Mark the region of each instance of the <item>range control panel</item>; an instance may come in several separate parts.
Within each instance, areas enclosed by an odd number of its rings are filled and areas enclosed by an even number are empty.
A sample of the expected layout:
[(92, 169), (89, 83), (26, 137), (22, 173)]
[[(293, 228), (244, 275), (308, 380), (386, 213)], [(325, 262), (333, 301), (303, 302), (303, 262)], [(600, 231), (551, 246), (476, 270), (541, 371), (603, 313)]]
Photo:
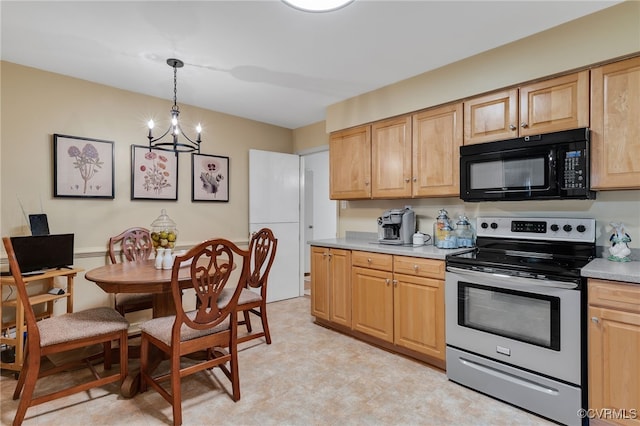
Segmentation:
[(478, 217), (476, 220), (476, 227), (477, 237), (522, 238), (536, 240), (574, 241), (581, 242), (594, 243), (596, 227), (595, 219), (587, 218), (526, 218), (504, 217)]

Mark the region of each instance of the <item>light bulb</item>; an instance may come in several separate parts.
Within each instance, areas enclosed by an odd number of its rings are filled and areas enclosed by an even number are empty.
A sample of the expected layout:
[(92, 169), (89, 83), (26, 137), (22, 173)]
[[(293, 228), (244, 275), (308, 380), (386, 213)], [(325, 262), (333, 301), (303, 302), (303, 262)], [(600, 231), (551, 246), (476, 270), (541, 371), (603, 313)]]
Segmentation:
[(154, 121), (151, 119), (150, 119), (147, 124), (149, 129), (150, 129), (150, 130), (154, 128)]

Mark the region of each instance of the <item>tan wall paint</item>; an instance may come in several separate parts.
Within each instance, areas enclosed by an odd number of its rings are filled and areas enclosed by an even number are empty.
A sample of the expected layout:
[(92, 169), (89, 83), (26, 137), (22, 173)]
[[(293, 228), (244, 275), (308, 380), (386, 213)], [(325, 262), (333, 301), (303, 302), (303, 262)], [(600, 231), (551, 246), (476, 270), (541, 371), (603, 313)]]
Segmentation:
[(357, 125), (441, 104), (535, 79), (570, 70), (640, 51), (640, 1), (629, 1), (543, 32), (397, 83), (327, 107), (326, 122), (327, 133)]
[(321, 121), (313, 124), (296, 129), (293, 132), (293, 147), (295, 153), (299, 153), (314, 149), (315, 148), (328, 145), (329, 141), (329, 135), (325, 129), (325, 122)]
[[(1, 67), (0, 198), (0, 227), (2, 236), (29, 235), (28, 224), (23, 215), (18, 199), (22, 202), (27, 213), (46, 212), (52, 233), (75, 233), (76, 265), (86, 269), (105, 262), (104, 254), (108, 238), (133, 225), (149, 226), (163, 207), (176, 222), (179, 230), (178, 245), (189, 245), (214, 236), (222, 236), (241, 243), (248, 240), (248, 149), (257, 149), (293, 153), (293, 134), (291, 130), (220, 113), (180, 104), (186, 132), (198, 122), (204, 126), (201, 153), (230, 157), (230, 201), (226, 203), (195, 203), (191, 201), (191, 158), (189, 154), (179, 155), (178, 180), (178, 201), (131, 201), (130, 196), (131, 169), (130, 144), (146, 144), (146, 122), (151, 116), (158, 124), (158, 129), (167, 127), (171, 101), (142, 95), (7, 62), (0, 62)], [(53, 172), (52, 149), (54, 133), (115, 141), (115, 199), (73, 199), (53, 197)], [(78, 310), (88, 305), (109, 304), (109, 298), (91, 283), (84, 282), (83, 276), (78, 286), (80, 293), (75, 299)], [(6, 255), (3, 247), (1, 251), (4, 262)], [(81, 292), (90, 288), (85, 298)]]

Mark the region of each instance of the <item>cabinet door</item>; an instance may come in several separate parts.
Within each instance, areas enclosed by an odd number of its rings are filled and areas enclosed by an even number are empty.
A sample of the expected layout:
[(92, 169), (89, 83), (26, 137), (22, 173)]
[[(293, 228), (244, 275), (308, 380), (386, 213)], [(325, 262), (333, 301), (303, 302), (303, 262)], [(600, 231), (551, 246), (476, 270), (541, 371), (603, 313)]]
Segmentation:
[(320, 247), (311, 247), (311, 315), (321, 319), (329, 320), (329, 257), (329, 249)]
[(590, 318), (588, 335), (589, 345), (589, 409), (612, 409), (619, 413), (626, 411), (627, 416), (632, 417), (631, 409), (636, 409), (636, 418), (618, 419), (611, 418), (606, 420), (627, 425), (640, 425), (640, 354), (640, 314), (590, 306), (589, 313)]
[(411, 173), (412, 161), (411, 138), (411, 115), (374, 123), (372, 127), (372, 151), (371, 155), (372, 161), (371, 173), (372, 177), (372, 198), (378, 198), (411, 197)]
[(509, 139), (518, 137), (518, 90), (514, 89), (497, 92), (471, 99), (464, 102), (464, 144), (467, 145), (492, 141)]
[(330, 137), (330, 199), (360, 199), (371, 198), (371, 140), (370, 127), (369, 125), (332, 133)]
[(357, 267), (353, 267), (352, 272), (352, 284), (353, 314), (352, 325), (354, 330), (379, 338), (393, 344), (393, 298), (392, 273), (389, 272)]
[(591, 185), (593, 189), (640, 189), (640, 118), (640, 57), (634, 58), (596, 68), (591, 71), (592, 98), (591, 115)]
[(444, 288), (444, 281), (401, 274), (394, 274), (394, 326), (395, 344), (423, 353), (444, 361), (445, 357)]
[(349, 327), (351, 327), (352, 296), (351, 291), (351, 250), (330, 249), (329, 271), (330, 277), (330, 298), (331, 302), (330, 315), (330, 321)]
[(582, 127), (589, 127), (589, 70), (580, 72), (520, 87), (519, 91), (520, 101), (519, 105), (520, 115), (520, 123), (519, 136), (533, 135)]
[(462, 144), (463, 136), (462, 103), (457, 103), (427, 110), (413, 115), (412, 143), (413, 153), (413, 197), (428, 197), (459, 196), (459, 148)]

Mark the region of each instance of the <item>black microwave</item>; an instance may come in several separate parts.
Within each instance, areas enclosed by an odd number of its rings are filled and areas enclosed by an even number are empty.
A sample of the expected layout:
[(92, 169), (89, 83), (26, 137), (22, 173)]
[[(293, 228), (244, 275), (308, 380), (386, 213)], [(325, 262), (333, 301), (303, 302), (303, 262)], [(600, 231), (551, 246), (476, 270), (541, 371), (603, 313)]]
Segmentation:
[(595, 199), (595, 192), (590, 190), (590, 169), (589, 128), (581, 128), (570, 130), (487, 143), (460, 146), (460, 198), (465, 201), (502, 201), (572, 199)]

